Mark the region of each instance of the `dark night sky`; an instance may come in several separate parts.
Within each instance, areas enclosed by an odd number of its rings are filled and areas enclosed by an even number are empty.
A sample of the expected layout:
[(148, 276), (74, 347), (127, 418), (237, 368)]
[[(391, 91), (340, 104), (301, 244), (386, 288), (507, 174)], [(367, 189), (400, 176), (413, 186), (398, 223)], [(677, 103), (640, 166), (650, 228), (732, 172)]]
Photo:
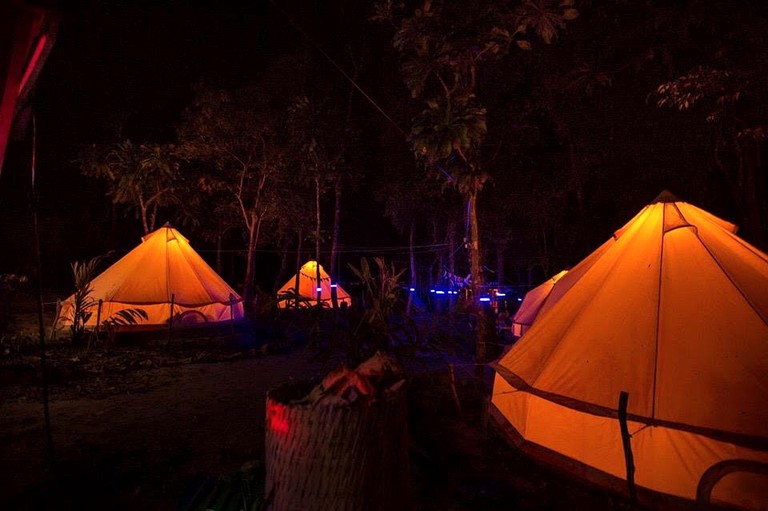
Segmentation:
[[(234, 1), (200, 3), (181, 0), (79, 0), (62, 3), (62, 18), (56, 44), (39, 78), (34, 102), (38, 128), (38, 193), (49, 272), (56, 277), (68, 277), (70, 261), (89, 258), (112, 249), (122, 253), (136, 245), (142, 231), (134, 217), (117, 217), (117, 228), (107, 229), (111, 214), (100, 183), (81, 177), (73, 159), (85, 145), (131, 139), (136, 142), (172, 142), (183, 108), (192, 100), (192, 85), (199, 80), (224, 88), (236, 88), (264, 76), (275, 61), (299, 48), (314, 56), (313, 68), (341, 91), (350, 85), (313, 45), (319, 45), (333, 56), (341, 55), (354, 30), (376, 37), (365, 13), (372, 3), (355, 0), (275, 0), (279, 9), (270, 0)], [(641, 84), (632, 76), (622, 84), (617, 77), (611, 90), (613, 104), (637, 110), (600, 110), (601, 100), (580, 101), (590, 119), (604, 116), (618, 136), (605, 130), (592, 138), (607, 137), (595, 164), (604, 174), (589, 176), (595, 187), (595, 206), (590, 212), (591, 238), (581, 244), (594, 248), (664, 188), (685, 194), (688, 176), (704, 176), (709, 140), (705, 130), (689, 130), (694, 113), (673, 114), (648, 105), (646, 96), (664, 79), (647, 71)], [(502, 170), (515, 169), (496, 181), (508, 180), (503, 186), (489, 186), (485, 196), (500, 208), (527, 193), (524, 181), (543, 168), (562, 169), (562, 142), (527, 147), (529, 160), (522, 160), (500, 143), (515, 138), (516, 106), (529, 100), (511, 90), (489, 109), (489, 131), (500, 145), (489, 150)], [(2, 234), (16, 248), (0, 254), (0, 272), (31, 272), (27, 249), (30, 242), (29, 135), (11, 143), (0, 180), (0, 219), (5, 224)], [(378, 53), (368, 60), (359, 82), (406, 130), (410, 115), (396, 109), (406, 97), (390, 35), (367, 45)], [(363, 182), (344, 222), (343, 243), (358, 246), (406, 245), (408, 241), (394, 231), (370, 196), (370, 183)], [(369, 131), (366, 136), (378, 144), (361, 164), (369, 174), (411, 157), (404, 137), (370, 104), (357, 94), (355, 111)], [(721, 217), (737, 221), (721, 187), (711, 184), (697, 198), (708, 197), (708, 204), (700, 204)], [(589, 39), (603, 37), (602, 31), (586, 28), (580, 32), (574, 27), (572, 40), (559, 43), (572, 60), (586, 56), (568, 53), (573, 48), (591, 48)], [(533, 60), (559, 63), (556, 46), (533, 52)], [(621, 10), (630, 22), (645, 7), (623, 6)], [(509, 68), (499, 67), (487, 79), (506, 81)], [(584, 27), (599, 26), (600, 20), (588, 21), (586, 13), (576, 21)], [(113, 239), (99, 239), (95, 233), (118, 231)], [(643, 31), (637, 37), (665, 46)], [(683, 70), (697, 63), (697, 57), (679, 64)], [(304, 38), (291, 20), (310, 35)], [(193, 247), (204, 249), (203, 244), (193, 239)], [(512, 245), (524, 237), (510, 237)]]
[[(279, 10), (268, 0), (247, 2), (231, 1), (203, 3), (174, 0), (140, 2), (113, 0), (65, 3), (56, 43), (38, 81), (35, 102), (38, 131), (38, 190), (40, 210), (48, 218), (49, 227), (64, 239), (47, 239), (54, 247), (67, 244), (72, 257), (87, 258), (112, 248), (123, 252), (135, 246), (141, 234), (139, 223), (131, 217), (122, 220), (120, 239), (93, 240), (87, 225), (106, 223), (100, 184), (81, 177), (72, 160), (87, 143), (110, 143), (128, 138), (137, 142), (172, 142), (182, 111), (192, 98), (192, 85), (200, 80), (225, 89), (241, 86), (264, 73), (273, 61), (308, 41), (296, 28), (304, 29), (314, 44), (330, 46), (343, 38), (324, 17), (327, 7), (321, 2), (278, 2)], [(20, 219), (21, 238), (28, 238), (29, 193), (18, 194), (29, 186), (29, 136), (10, 144), (8, 160), (0, 180), (0, 199), (8, 218)], [(380, 236), (394, 233), (370, 200), (364, 200), (347, 221), (347, 230), (361, 228), (355, 240), (348, 240), (349, 245), (387, 245)], [(328, 62), (325, 70), (341, 83), (346, 79)], [(5, 267), (20, 263), (19, 258), (6, 258)], [(367, 108), (362, 115), (379, 116), (373, 108)], [(70, 260), (52, 263), (66, 268)], [(67, 210), (67, 216), (54, 213)], [(192, 245), (201, 248), (201, 241)]]

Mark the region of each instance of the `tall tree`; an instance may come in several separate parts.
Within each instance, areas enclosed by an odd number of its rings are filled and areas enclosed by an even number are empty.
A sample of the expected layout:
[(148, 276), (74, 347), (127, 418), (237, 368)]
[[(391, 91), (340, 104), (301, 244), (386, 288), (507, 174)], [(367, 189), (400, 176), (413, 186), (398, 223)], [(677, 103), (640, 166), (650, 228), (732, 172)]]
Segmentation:
[[(486, 111), (478, 95), (478, 76), (486, 65), (506, 55), (512, 43), (525, 50), (532, 48), (531, 36), (537, 36), (547, 43), (552, 42), (567, 20), (575, 18), (578, 14), (569, 0), (558, 4), (543, 0), (485, 2), (477, 0), (459, 2), (424, 0), (417, 8), (410, 7), (405, 17), (397, 24), (392, 1), (377, 2), (375, 18), (395, 25), (394, 45), (401, 57), (401, 72), (412, 97), (423, 100), (427, 106), (414, 118), (411, 129), (411, 142), (416, 159), (431, 169), (439, 169), (456, 188), (467, 203), (467, 213), (470, 230), (466, 244), (469, 254), (473, 303), (478, 304), (482, 287), (480, 232), (477, 211), (478, 197), (490, 176), (483, 167), (482, 143), (487, 132)], [(486, 337), (490, 335), (488, 319), (481, 312), (476, 346), (478, 362), (486, 359)]]
[(259, 245), (262, 226), (280, 212), (276, 185), (284, 168), (284, 149), (280, 143), (282, 139), (273, 128), (278, 125), (279, 110), (258, 92), (258, 88), (250, 87), (231, 92), (214, 90), (200, 86), (196, 92), (196, 98), (185, 114), (185, 122), (179, 127), (179, 137), (186, 158), (207, 164), (208, 170), (198, 175), (196, 182), (200, 190), (216, 192), (210, 196), (225, 199), (219, 206), (237, 213), (246, 236), (246, 268), (243, 285), (243, 298), (247, 309), (251, 313), (255, 291), (256, 251)]
[[(289, 108), (288, 125), (291, 136), (291, 142), (294, 148), (294, 161), (307, 182), (311, 182), (314, 189), (315, 219), (315, 258), (319, 263), (321, 259), (321, 246), (324, 239), (322, 215), (322, 198), (328, 190), (333, 191), (333, 226), (331, 258), (336, 257), (336, 246), (338, 242), (342, 194), (347, 143), (342, 141), (349, 135), (348, 124), (341, 116), (339, 110), (325, 102), (312, 99), (307, 95), (297, 97)], [(320, 291), (317, 291), (317, 299), (320, 304)], [(331, 260), (330, 264), (335, 268), (335, 263)], [(337, 277), (332, 273), (331, 278)]]
[(697, 49), (692, 66), (671, 80), (659, 85), (656, 91), (656, 104), (660, 107), (668, 107), (680, 111), (693, 111), (698, 114), (697, 120), (709, 126), (713, 167), (728, 190), (741, 215), (744, 236), (762, 248), (768, 247), (768, 173), (766, 159), (768, 151), (768, 88), (765, 77), (768, 72), (768, 59), (764, 50), (768, 44), (768, 8), (760, 3), (716, 1), (718, 2), (692, 2), (687, 11), (688, 16), (679, 20), (688, 43)]

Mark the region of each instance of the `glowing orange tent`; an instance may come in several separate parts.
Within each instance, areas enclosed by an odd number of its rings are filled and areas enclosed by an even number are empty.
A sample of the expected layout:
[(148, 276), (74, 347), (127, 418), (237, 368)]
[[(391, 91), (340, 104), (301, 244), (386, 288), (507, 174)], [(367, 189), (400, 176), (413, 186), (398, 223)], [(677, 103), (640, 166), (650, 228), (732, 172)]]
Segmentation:
[(628, 392), (628, 426), (635, 469), (634, 478), (641, 498), (664, 495), (692, 500), (711, 497), (712, 502), (754, 509), (768, 509), (768, 277), (768, 256), (735, 235), (735, 226), (665, 193), (645, 208), (594, 253), (569, 271), (567, 285), (543, 308), (534, 324), (496, 364), (491, 413), (525, 450), (587, 478), (626, 491), (627, 471), (618, 414), (620, 392)]
[(540, 310), (547, 300), (555, 285), (567, 272), (567, 270), (563, 270), (543, 283), (532, 289), (526, 294), (519, 308), (513, 317), (512, 328), (512, 334), (519, 337), (531, 327)]
[[(241, 298), (193, 249), (186, 238), (171, 226), (167, 225), (141, 238), (143, 242), (91, 281), (91, 297), (95, 302), (102, 301), (101, 311), (96, 302), (91, 308), (92, 314), (86, 326), (96, 326), (97, 320), (102, 322), (124, 309), (143, 309), (149, 318), (140, 325), (168, 325), (169, 318), (173, 317), (173, 325), (181, 326), (190, 324), (239, 320), (243, 318), (243, 306)], [(70, 296), (63, 304), (57, 322), (58, 326), (70, 325), (74, 296)]]
[[(337, 302), (340, 306), (344, 305), (351, 306), (351, 296), (340, 286), (332, 283), (329, 275), (316, 261), (308, 261), (299, 269), (299, 287), (300, 307), (313, 306), (317, 304), (317, 288), (320, 287), (320, 300), (323, 307), (332, 307), (331, 294), (332, 285), (336, 286)], [(293, 292), (296, 286), (296, 275), (283, 285), (277, 292), (278, 308), (294, 307)], [(317, 273), (319, 265), (320, 285), (317, 285)]]

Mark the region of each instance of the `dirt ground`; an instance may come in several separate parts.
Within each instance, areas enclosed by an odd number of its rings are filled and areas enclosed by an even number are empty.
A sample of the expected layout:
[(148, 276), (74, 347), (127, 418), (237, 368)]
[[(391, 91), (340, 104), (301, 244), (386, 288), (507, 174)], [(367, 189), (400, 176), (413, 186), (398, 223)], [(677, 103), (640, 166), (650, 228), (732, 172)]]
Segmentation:
[[(40, 381), (39, 352), (32, 348), (15, 352), (6, 343), (0, 363), (0, 509), (26, 510), (181, 510), (204, 481), (239, 474), (256, 474), (256, 487), (263, 462), (266, 391), (291, 379), (302, 380), (325, 375), (337, 362), (317, 357), (318, 353), (306, 348), (281, 349), (236, 345), (209, 345), (202, 340), (195, 343), (79, 348), (56, 344), (48, 350), (50, 414), (54, 463), (49, 464)], [(490, 369), (482, 387), (478, 385), (472, 369), (459, 367), (457, 388), (462, 412), (458, 411), (444, 369), (412, 371), (408, 384), (411, 467), (415, 508), (421, 510), (630, 509), (626, 500), (578, 482), (529, 458), (509, 446), (484, 419), (484, 398), (490, 390)]]

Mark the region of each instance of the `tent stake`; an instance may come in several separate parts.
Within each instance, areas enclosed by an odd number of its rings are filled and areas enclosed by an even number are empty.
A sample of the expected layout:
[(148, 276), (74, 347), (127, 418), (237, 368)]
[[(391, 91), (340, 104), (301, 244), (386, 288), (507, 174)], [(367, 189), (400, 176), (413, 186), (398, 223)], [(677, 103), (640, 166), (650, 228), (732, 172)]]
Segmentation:
[(634, 475), (635, 469), (631, 447), (631, 436), (629, 433), (627, 422), (627, 413), (628, 393), (621, 390), (619, 398), (618, 416), (620, 425), (623, 446), (625, 458), (627, 476), (626, 476), (630, 497), (633, 503), (637, 501), (636, 490), (634, 480)]

